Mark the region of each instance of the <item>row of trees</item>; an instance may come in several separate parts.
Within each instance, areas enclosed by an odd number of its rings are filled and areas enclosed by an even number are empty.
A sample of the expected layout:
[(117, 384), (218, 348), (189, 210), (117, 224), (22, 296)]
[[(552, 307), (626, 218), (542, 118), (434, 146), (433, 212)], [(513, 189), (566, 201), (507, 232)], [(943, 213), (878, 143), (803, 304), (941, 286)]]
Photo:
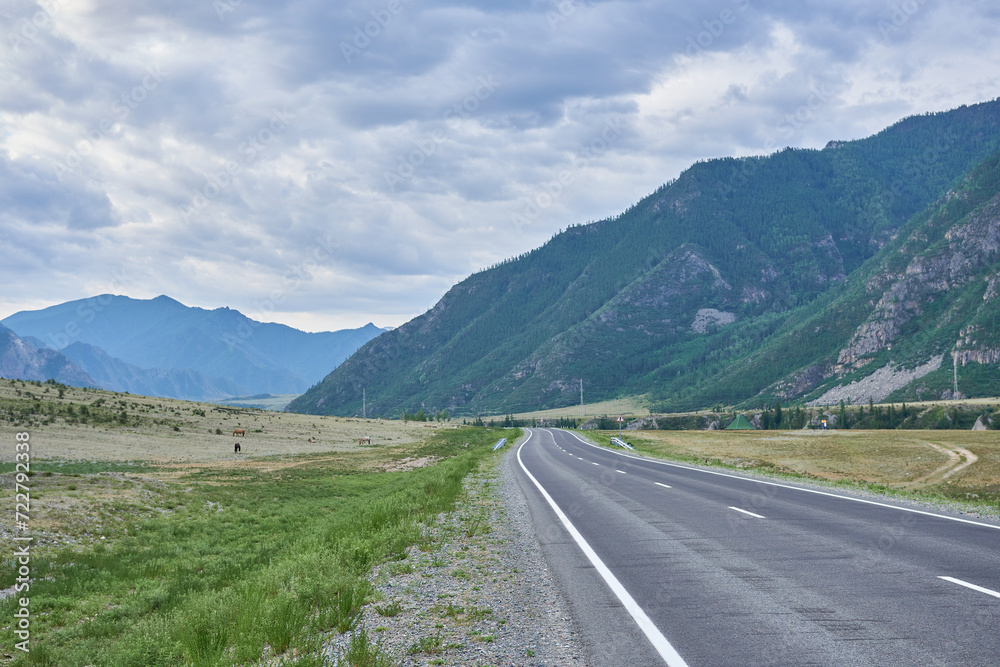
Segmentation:
[(413, 414), (405, 410), (405, 408), (400, 418), (404, 421), (416, 421), (423, 422), (432, 421), (442, 422), (450, 420), (450, 414), (448, 410), (437, 410), (432, 415), (422, 408)]
[(754, 414), (761, 429), (782, 429), (791, 430), (819, 426), (819, 421), (826, 418), (828, 429), (971, 429), (978, 421), (988, 429), (1000, 428), (1000, 406), (951, 406), (939, 405), (921, 409), (915, 409), (904, 402), (900, 405), (875, 405), (871, 400), (867, 406), (850, 406), (841, 401), (836, 409), (829, 411), (816, 411), (799, 407), (783, 410), (779, 402)]
[[(969, 406), (933, 406), (929, 408), (915, 409), (904, 402), (900, 405), (875, 405), (871, 400), (867, 406), (852, 406), (841, 401), (839, 406), (830, 410), (800, 406), (783, 407), (780, 403), (742, 413), (760, 430), (797, 430), (807, 428), (821, 428), (825, 419), (827, 429), (971, 429), (978, 419), (988, 429), (1000, 429), (1000, 406), (973, 407)], [(725, 411), (720, 405), (712, 413), (657, 416), (650, 418), (645, 427), (663, 430), (703, 430), (711, 427), (724, 428), (738, 417), (736, 411)], [(573, 429), (580, 427), (583, 419), (571, 417), (562, 417), (554, 419), (520, 419), (508, 414), (500, 418), (463, 420), (462, 425), (497, 428), (552, 427)], [(619, 426), (615, 416), (604, 415), (588, 420), (596, 430), (616, 431)], [(427, 421), (416, 416), (405, 412), (412, 420)]]

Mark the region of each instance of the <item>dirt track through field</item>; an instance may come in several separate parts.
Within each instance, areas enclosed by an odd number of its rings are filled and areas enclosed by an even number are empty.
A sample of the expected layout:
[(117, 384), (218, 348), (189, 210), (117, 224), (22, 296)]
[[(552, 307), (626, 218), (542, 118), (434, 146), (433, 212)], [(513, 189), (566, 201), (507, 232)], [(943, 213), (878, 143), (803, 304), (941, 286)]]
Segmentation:
[(994, 431), (870, 431), (862, 430), (814, 431), (761, 431), (741, 432), (705, 431), (636, 431), (631, 438), (665, 454), (712, 459), (737, 467), (771, 466), (775, 469), (830, 480), (856, 480), (914, 490), (950, 485), (963, 493), (993, 493), (1000, 488), (1000, 439)]
[(928, 441), (927, 445), (945, 455), (949, 457), (948, 463), (924, 476), (913, 481), (907, 486), (914, 488), (936, 484), (941, 482), (978, 461), (978, 457), (967, 449), (960, 447), (950, 449)]

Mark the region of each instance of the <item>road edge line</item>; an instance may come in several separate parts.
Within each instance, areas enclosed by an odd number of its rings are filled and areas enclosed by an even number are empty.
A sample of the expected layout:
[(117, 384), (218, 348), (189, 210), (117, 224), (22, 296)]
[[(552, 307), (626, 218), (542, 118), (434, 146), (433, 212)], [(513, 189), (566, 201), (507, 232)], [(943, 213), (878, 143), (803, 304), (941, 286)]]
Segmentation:
[(763, 519), (767, 517), (733, 506), (729, 506), (728, 508), (752, 517), (760, 519)]
[(528, 429), (529, 437), (517, 448), (517, 460), (522, 469), (546, 500), (571, 536), (634, 620), (661, 657), (669, 667), (687, 667), (687, 664), (662, 633), (596, 553), (571, 522), (567, 516), (540, 483), (527, 469), (521, 458), (521, 451), (534, 435), (533, 430)]
[(575, 433), (564, 429), (557, 429), (572, 435), (585, 445), (619, 456), (641, 461), (734, 479), (798, 491), (866, 504), (963, 523), (999, 530), (1000, 525), (991, 524), (910, 508), (844, 495), (769, 481), (714, 471), (657, 459), (629, 454), (588, 442)]
[(1000, 598), (1000, 593), (991, 589), (986, 588), (949, 576), (939, 576), (938, 578), (976, 591), (982, 593), (995, 597)]

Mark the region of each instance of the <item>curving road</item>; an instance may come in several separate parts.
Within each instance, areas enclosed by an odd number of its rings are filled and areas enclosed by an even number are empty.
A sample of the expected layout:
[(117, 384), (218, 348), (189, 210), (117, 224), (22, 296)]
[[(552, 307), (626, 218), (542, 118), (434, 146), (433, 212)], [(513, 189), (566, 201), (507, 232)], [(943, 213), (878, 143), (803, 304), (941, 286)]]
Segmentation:
[(1000, 665), (1000, 524), (871, 499), (660, 461), (595, 446), (567, 431), (527, 428), (527, 438), (514, 449), (513, 462), (547, 560), (566, 597), (592, 667), (660, 665)]

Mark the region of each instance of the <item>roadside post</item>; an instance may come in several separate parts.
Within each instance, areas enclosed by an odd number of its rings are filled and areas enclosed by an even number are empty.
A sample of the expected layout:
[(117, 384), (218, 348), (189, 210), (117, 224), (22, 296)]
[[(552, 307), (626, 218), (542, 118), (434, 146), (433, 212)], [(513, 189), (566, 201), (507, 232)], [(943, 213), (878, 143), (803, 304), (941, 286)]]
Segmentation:
[(611, 444), (619, 446), (630, 450), (634, 450), (634, 447), (630, 445), (630, 444), (619, 438), (611, 437)]

